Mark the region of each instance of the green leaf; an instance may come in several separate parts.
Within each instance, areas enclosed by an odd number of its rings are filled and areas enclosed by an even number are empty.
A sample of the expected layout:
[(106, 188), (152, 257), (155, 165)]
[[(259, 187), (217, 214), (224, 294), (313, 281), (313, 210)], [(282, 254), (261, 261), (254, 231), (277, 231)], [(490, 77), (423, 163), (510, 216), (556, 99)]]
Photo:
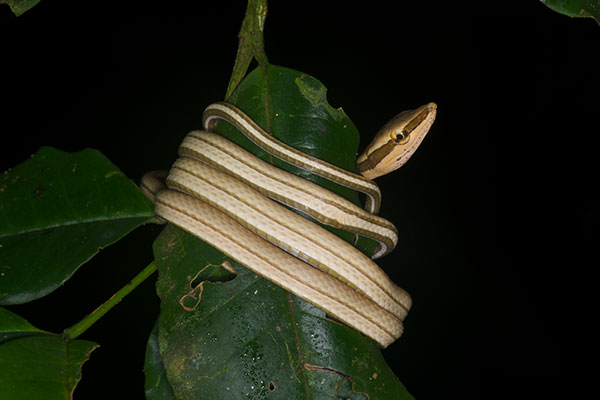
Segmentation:
[[(164, 373), (161, 377), (167, 380), (175, 399), (201, 398), (210, 393), (212, 399), (250, 398), (323, 399), (412, 399), (410, 395), (386, 364), (375, 342), (350, 328), (328, 319), (324, 312), (255, 274), (208, 245), (178, 228), (168, 225), (154, 243), (155, 261), (159, 270), (157, 292), (161, 300), (161, 311), (158, 322), (158, 355), (153, 354), (153, 363), (160, 357)], [(298, 71), (270, 65), (265, 69), (258, 68), (247, 76), (232, 97), (233, 102), (279, 139), (303, 151), (349, 170), (354, 170), (358, 131), (342, 110), (333, 108), (326, 102), (326, 88), (315, 79)], [(356, 193), (284, 164), (267, 155), (226, 124), (217, 126), (219, 132), (267, 161), (328, 187), (354, 201), (359, 202)], [(208, 267), (223, 274), (212, 272), (201, 278)], [(373, 249), (366, 245), (362, 248), (367, 253)]]
[(50, 147), (43, 147), (27, 161), (0, 175), (0, 304), (11, 304), (24, 303), (46, 295), (60, 286), (83, 264), (103, 248), (113, 243), (153, 216), (153, 206), (138, 189), (136, 185), (98, 151), (89, 149), (74, 153), (66, 153)]
[(7, 4), (11, 9), (13, 13), (17, 16), (21, 15), (32, 8), (39, 3), (40, 0), (0, 0), (0, 4)]
[(589, 17), (594, 18), (600, 25), (600, 0), (541, 0), (546, 6), (559, 13), (572, 17)]
[(169, 384), (163, 364), (159, 349), (158, 340), (158, 324), (156, 324), (149, 338), (147, 345), (144, 369), (145, 377), (145, 392), (147, 400), (172, 400), (176, 399)]
[(30, 324), (22, 318), (0, 306), (0, 398), (4, 400), (36, 400), (71, 399), (75, 387), (81, 378), (81, 368), (84, 362), (88, 360), (91, 352), (99, 346), (93, 342), (78, 340), (67, 342), (61, 336), (41, 331)]
[[(335, 108), (329, 105), (326, 96), (327, 89), (320, 81), (304, 73), (283, 67), (269, 65), (265, 68), (258, 67), (247, 76), (230, 98), (230, 102), (235, 104), (275, 137), (303, 152), (350, 171), (356, 171), (356, 156), (360, 138), (358, 131), (353, 123), (341, 108)], [(352, 201), (356, 204), (360, 204), (358, 193), (351, 189), (344, 187), (306, 171), (290, 165), (266, 153), (227, 123), (218, 123), (216, 132), (277, 167), (316, 183)], [(360, 237), (355, 246), (366, 254), (371, 255), (377, 244), (372, 240)], [(349, 242), (354, 243), (355, 235), (339, 229), (323, 226)]]

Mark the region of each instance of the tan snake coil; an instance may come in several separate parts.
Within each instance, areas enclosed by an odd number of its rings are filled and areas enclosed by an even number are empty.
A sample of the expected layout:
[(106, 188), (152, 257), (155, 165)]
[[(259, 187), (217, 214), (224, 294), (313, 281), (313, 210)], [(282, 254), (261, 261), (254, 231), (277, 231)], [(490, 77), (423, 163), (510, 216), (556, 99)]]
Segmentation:
[[(155, 202), (157, 216), (180, 227), (206, 242), (246, 267), (316, 306), (337, 319), (375, 340), (381, 347), (386, 347), (403, 333), (403, 321), (411, 305), (410, 295), (393, 283), (373, 261), (350, 244), (306, 218), (277, 203), (281, 202), (323, 223), (370, 237), (380, 243), (373, 258), (387, 254), (398, 243), (397, 230), (389, 221), (365, 211), (349, 201), (306, 180), (276, 168), (222, 137), (210, 132), (216, 119), (226, 120), (269, 153), (334, 181), (365, 192), (371, 200), (367, 205), (372, 212), (379, 208), (379, 190), (373, 182), (306, 155), (274, 139), (236, 107), (225, 103), (214, 103), (204, 113), (205, 131), (191, 131), (179, 147), (180, 158), (173, 164), (166, 181), (159, 171), (144, 176), (140, 185), (145, 194)], [(410, 146), (417, 146), (433, 121), (435, 106), (430, 103), (425, 110), (433, 116), (423, 117), (423, 107), (415, 111), (426, 124), (424, 134)], [(415, 120), (408, 119), (402, 127)]]

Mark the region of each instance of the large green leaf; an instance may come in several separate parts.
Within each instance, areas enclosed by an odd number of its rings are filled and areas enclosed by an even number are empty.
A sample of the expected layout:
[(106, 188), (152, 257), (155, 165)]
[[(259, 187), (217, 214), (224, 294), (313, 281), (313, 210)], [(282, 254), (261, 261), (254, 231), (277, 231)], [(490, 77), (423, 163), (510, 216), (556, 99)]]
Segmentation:
[(154, 328), (148, 340), (147, 345), (144, 370), (145, 374), (145, 387), (146, 399), (151, 400), (171, 400), (176, 399), (174, 395), (165, 373), (164, 367), (160, 353), (158, 342), (158, 322)]
[[(253, 273), (203, 242), (176, 227), (168, 226), (154, 243), (155, 260), (160, 273), (156, 288), (162, 304), (158, 325), (158, 353), (150, 351), (146, 361), (147, 389), (166, 379), (175, 399), (204, 398), (209, 394), (211, 399), (253, 398), (294, 399), (408, 399), (412, 398), (384, 361), (376, 344), (352, 329), (328, 319), (324, 312)], [(269, 65), (266, 74), (261, 68), (251, 72), (235, 92), (232, 101), (275, 136), (301, 150), (350, 170), (354, 169), (358, 132), (344, 112), (327, 105), (325, 87), (314, 78), (294, 70)], [(220, 124), (218, 131), (269, 162), (326, 186), (354, 201), (358, 201), (356, 193), (329, 183), (280, 162), (265, 154), (227, 125)], [(161, 398), (147, 390), (148, 399)], [(148, 348), (157, 347), (153, 336)], [(372, 251), (367, 243), (362, 250)]]
[(0, 306), (0, 399), (7, 400), (39, 400), (71, 399), (75, 387), (81, 378), (81, 368), (84, 362), (88, 360), (90, 353), (99, 346), (92, 342), (80, 340), (66, 342), (62, 336), (49, 333), (39, 330), (20, 317)]
[(143, 195), (132, 181), (98, 151), (89, 149), (74, 153), (66, 153), (50, 147), (43, 147), (31, 158), (0, 176), (0, 304), (12, 304), (28, 302), (43, 296), (54, 290), (70, 278), (75, 271), (102, 248), (112, 244), (153, 215), (153, 206)]
[[(356, 157), (360, 136), (356, 127), (341, 108), (334, 108), (328, 104), (326, 96), (326, 87), (316, 79), (306, 74), (290, 69), (269, 65), (266, 75), (260, 67), (248, 75), (229, 99), (275, 137), (299, 150), (350, 171), (356, 171)], [(230, 140), (277, 167), (314, 182), (343, 196), (357, 204), (360, 204), (358, 193), (354, 191), (284, 162), (266, 153), (229, 124), (223, 123), (217, 126), (216, 131)], [(371, 255), (377, 245), (374, 241), (361, 237), (355, 245), (365, 253)], [(356, 235), (342, 230), (323, 226), (352, 244)]]
[(541, 0), (546, 6), (559, 13), (572, 17), (590, 17), (595, 19), (600, 25), (600, 0)]

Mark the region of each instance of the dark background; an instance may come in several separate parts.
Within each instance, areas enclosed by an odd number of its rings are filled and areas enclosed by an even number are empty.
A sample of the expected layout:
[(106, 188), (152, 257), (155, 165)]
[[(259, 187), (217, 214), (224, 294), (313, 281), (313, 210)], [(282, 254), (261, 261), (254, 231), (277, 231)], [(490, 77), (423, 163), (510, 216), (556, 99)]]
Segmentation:
[[(594, 172), (592, 153), (585, 138), (594, 133), (585, 122), (597, 111), (600, 27), (593, 21), (560, 16), (536, 1), (519, 2), (520, 10), (449, 5), (390, 6), (385, 2), (270, 2), (265, 37), (270, 62), (306, 72), (326, 84), (331, 105), (342, 106), (363, 134), (363, 147), (383, 123), (399, 111), (434, 100), (439, 106), (438, 119), (418, 152), (404, 168), (379, 180), (384, 196), (381, 214), (397, 225), (402, 239), (394, 252), (379, 263), (413, 297), (414, 306), (406, 321), (404, 336), (383, 352), (389, 365), (417, 399), (449, 398), (552, 397), (560, 395), (564, 379), (562, 339), (571, 326), (565, 322), (571, 265), (556, 262), (571, 233), (562, 224), (576, 219), (585, 226), (598, 221), (593, 200), (576, 192), (578, 171)], [(194, 7), (164, 2), (161, 8), (125, 9), (121, 3), (42, 0), (34, 9), (17, 19), (4, 7), (0, 8), (1, 61), (0, 66), (0, 171), (25, 160), (43, 144), (74, 152), (89, 146), (100, 150), (136, 182), (146, 170), (167, 168), (175, 158), (177, 146), (187, 131), (201, 127), (201, 111), (210, 103), (223, 98), (237, 47), (237, 34), (245, 9), (244, 1), (200, 2)], [(74, 398), (143, 398), (143, 367), (145, 344), (160, 306), (154, 291), (154, 276), (82, 336), (102, 344), (86, 365)], [(151, 261), (151, 242), (161, 228), (144, 227), (99, 254), (58, 291), (41, 300), (12, 308), (40, 328), (59, 332), (91, 311)]]

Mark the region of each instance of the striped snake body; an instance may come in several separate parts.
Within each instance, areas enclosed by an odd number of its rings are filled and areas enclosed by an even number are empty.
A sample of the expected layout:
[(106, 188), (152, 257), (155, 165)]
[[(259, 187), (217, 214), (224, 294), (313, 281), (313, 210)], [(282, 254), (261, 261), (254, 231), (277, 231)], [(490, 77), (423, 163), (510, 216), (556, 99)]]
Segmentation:
[[(350, 244), (332, 233), (280, 204), (296, 209), (322, 223), (369, 237), (379, 243), (372, 258), (378, 258), (390, 252), (398, 241), (397, 229), (388, 221), (377, 216), (381, 197), (379, 189), (372, 179), (400, 167), (418, 147), (435, 118), (436, 107), (433, 102), (412, 111), (399, 114), (382, 129), (358, 160), (360, 176), (301, 152), (275, 139), (235, 106), (227, 103), (216, 103), (207, 107), (203, 115), (204, 131), (191, 131), (179, 147), (180, 158), (174, 163), (166, 179), (164, 173), (152, 172), (145, 175), (140, 185), (145, 194), (155, 202), (157, 216), (180, 227), (203, 240), (246, 267), (318, 307), (339, 320), (373, 339), (385, 348), (403, 333), (402, 322), (411, 306), (410, 296), (393, 282), (372, 260)], [(227, 121), (265, 151), (286, 162), (342, 185), (366, 194), (365, 209), (317, 185), (275, 167), (220, 136), (211, 132), (217, 119)]]

